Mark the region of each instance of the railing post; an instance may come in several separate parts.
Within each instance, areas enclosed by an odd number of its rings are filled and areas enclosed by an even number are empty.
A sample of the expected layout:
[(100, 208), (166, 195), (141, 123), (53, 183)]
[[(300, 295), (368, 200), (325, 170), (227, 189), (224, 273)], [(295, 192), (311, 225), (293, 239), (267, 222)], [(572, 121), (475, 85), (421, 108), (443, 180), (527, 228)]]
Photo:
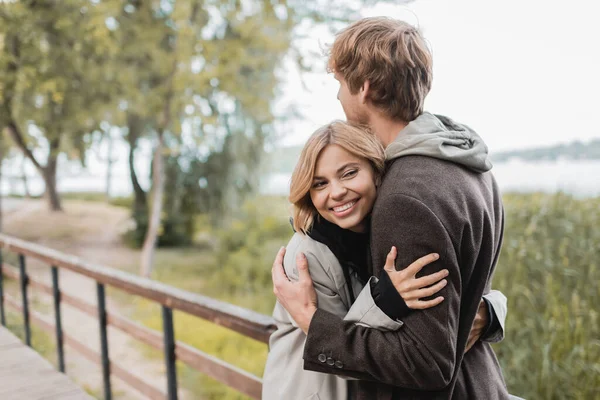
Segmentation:
[(171, 308), (163, 305), (162, 307), (163, 327), (164, 350), (167, 378), (167, 384), (168, 400), (177, 400), (178, 396), (177, 391), (177, 381), (175, 360), (176, 362), (175, 353), (175, 343), (173, 321), (173, 313)]
[(0, 323), (2, 326), (6, 326), (5, 312), (4, 307), (4, 291), (3, 284), (4, 286), (3, 267), (3, 261), (1, 249), (0, 250)]
[(27, 291), (28, 281), (28, 277), (26, 273), (25, 266), (25, 257), (23, 254), (19, 254), (20, 283), (23, 306), (24, 329), (25, 337), (25, 344), (31, 347), (31, 334), (30, 330), (29, 309)]
[(107, 323), (105, 297), (105, 288), (103, 284), (97, 282), (98, 312), (98, 316), (100, 331), (101, 357), (104, 388), (104, 396), (105, 400), (111, 400), (112, 398), (110, 378), (110, 363), (108, 353)]
[(63, 338), (62, 323), (60, 306), (61, 300), (61, 296), (59, 288), (58, 269), (56, 266), (52, 266), (51, 269), (52, 280), (53, 290), (54, 308), (55, 316), (56, 338), (57, 350), (59, 372), (65, 373)]

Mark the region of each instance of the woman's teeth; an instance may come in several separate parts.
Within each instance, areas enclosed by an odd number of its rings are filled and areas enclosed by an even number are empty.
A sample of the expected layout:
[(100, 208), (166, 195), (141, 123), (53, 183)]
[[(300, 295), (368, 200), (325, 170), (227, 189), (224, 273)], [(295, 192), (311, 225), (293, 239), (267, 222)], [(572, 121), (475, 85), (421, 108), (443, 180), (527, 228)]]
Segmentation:
[(341, 206), (335, 207), (334, 206), (333, 211), (337, 212), (341, 212), (346, 210), (352, 207), (356, 202), (356, 200), (355, 200)]

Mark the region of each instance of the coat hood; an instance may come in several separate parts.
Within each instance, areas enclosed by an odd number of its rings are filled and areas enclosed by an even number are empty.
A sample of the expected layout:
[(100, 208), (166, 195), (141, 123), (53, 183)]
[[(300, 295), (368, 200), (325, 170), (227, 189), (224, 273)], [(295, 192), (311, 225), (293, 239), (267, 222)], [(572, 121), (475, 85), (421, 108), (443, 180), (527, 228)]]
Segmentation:
[(410, 155), (418, 155), (431, 157), (452, 162), (466, 167), (477, 172), (485, 172), (493, 168), (488, 156), (488, 148), (478, 134), (466, 125), (460, 124), (447, 117), (424, 112), (404, 128), (393, 142), (388, 145), (385, 151), (387, 161)]

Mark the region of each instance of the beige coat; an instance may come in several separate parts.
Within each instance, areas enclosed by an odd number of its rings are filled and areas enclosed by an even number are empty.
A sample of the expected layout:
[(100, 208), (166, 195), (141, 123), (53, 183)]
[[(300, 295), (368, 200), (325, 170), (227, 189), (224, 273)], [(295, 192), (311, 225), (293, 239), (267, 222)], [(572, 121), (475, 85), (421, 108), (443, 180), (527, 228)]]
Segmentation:
[[(272, 334), (269, 343), (270, 349), (263, 378), (262, 400), (346, 400), (348, 396), (347, 380), (334, 375), (303, 370), (303, 353), (306, 336), (282, 306), (277, 303), (273, 312), (273, 316), (277, 324), (277, 331)], [(297, 254), (301, 252), (306, 255), (309, 265), (309, 269), (317, 294), (319, 308), (358, 324), (381, 330), (393, 331), (401, 328), (404, 323), (390, 319), (376, 306), (371, 295), (371, 284), (364, 285), (351, 273), (351, 277), (354, 293), (360, 293), (354, 304), (350, 304), (350, 296), (340, 263), (327, 246), (297, 232), (287, 245), (284, 266), (286, 273), (291, 280), (298, 280), (298, 275), (295, 260)], [(485, 297), (490, 301), (501, 323), (502, 331), (498, 333), (497, 340), (503, 336), (504, 319), (506, 315), (506, 299), (501, 293), (493, 291)], [(340, 368), (344, 367), (339, 360), (332, 359), (331, 354), (323, 354), (325, 362)], [(370, 283), (376, 283), (376, 278), (372, 277)]]

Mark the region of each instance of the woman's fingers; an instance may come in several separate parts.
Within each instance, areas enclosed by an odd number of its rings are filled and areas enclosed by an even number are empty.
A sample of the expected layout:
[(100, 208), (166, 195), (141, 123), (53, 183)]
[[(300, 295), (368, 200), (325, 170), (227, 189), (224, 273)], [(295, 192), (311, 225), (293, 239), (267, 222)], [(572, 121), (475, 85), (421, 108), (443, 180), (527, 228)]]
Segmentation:
[(436, 253), (431, 253), (418, 259), (411, 264), (402, 272), (408, 276), (414, 276), (425, 266), (439, 259), (439, 255)]
[(432, 296), (438, 292), (447, 285), (447, 281), (445, 279), (441, 281), (430, 287), (414, 290), (406, 293), (404, 299), (407, 300), (420, 299)]
[(395, 246), (392, 246), (392, 247), (386, 258), (386, 262), (384, 266), (384, 269), (389, 272), (395, 271), (395, 260), (397, 255), (397, 251)]
[(449, 272), (446, 268), (442, 270), (437, 272), (420, 278), (415, 279), (412, 285), (411, 285), (414, 289), (418, 289), (422, 288), (427, 287), (435, 283), (448, 276)]

